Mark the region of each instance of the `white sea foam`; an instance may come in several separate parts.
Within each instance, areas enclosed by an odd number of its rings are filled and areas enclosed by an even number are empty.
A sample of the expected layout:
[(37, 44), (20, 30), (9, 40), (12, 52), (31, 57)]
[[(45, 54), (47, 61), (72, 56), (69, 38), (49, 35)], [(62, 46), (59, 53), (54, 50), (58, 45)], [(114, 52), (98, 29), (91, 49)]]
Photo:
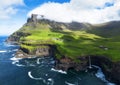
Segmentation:
[(66, 81), (65, 80), (65, 84), (70, 85), (76, 85), (71, 83), (70, 83)]
[(50, 79), (49, 77), (48, 81), (52, 81), (51, 77)]
[(24, 67), (26, 65), (19, 64), (19, 60), (16, 60), (12, 62), (12, 64), (17, 66), (20, 67)]
[(14, 64), (19, 67), (24, 67), (26, 65), (18, 64)]
[(51, 72), (52, 71), (58, 72), (63, 74), (67, 74), (67, 72), (66, 71), (58, 70), (57, 70), (53, 68), (51, 68)]
[(8, 51), (5, 50), (0, 50), (0, 53), (4, 53)]
[(8, 52), (14, 52), (18, 51), (18, 49), (15, 49), (11, 50), (6, 51)]
[(13, 49), (15, 50), (11, 50), (14, 51), (18, 51), (18, 49)]
[(12, 58), (9, 59), (12, 60), (12, 64), (17, 66), (19, 67), (23, 66), (22, 67), (26, 65), (19, 64), (19, 60), (23, 59), (21, 58), (12, 57)]
[(98, 70), (96, 74), (95, 74), (97, 78), (98, 78), (105, 82), (106, 83), (108, 84), (106, 85), (115, 85), (115, 84), (110, 82), (105, 79), (105, 76), (102, 71), (100, 67), (93, 65), (92, 64), (93, 67), (98, 68)]
[(32, 76), (31, 71), (30, 72), (29, 70), (28, 75), (31, 79), (38, 80), (43, 80), (43, 78), (36, 78)]
[(5, 46), (10, 47), (19, 46), (17, 45), (13, 45), (4, 43)]
[(48, 76), (48, 74), (45, 74), (45, 76)]
[(38, 64), (40, 64), (40, 59), (42, 58), (38, 58), (36, 62)]
[(47, 82), (47, 85), (54, 85), (54, 80), (51, 78), (48, 79), (49, 82)]
[(12, 64), (15, 64), (19, 62), (20, 61), (13, 61)]
[(23, 58), (19, 58), (13, 57), (11, 58), (10, 59), (10, 60), (15, 61), (21, 60)]

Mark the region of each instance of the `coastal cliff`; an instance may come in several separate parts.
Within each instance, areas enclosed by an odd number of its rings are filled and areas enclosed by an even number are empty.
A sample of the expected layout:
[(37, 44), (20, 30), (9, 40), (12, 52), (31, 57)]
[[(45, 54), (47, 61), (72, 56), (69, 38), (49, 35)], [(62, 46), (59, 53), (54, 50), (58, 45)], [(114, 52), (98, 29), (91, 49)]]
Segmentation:
[(36, 16), (32, 15), (33, 16), (26, 21), (28, 22), (24, 24), (22, 28), (8, 37), (7, 42), (13, 44), (19, 44), (20, 46), (19, 50), (16, 53), (16, 57), (19, 58), (38, 57), (45, 56), (43, 57), (49, 56), (54, 57), (55, 61), (56, 61), (55, 66), (56, 69), (61, 69), (66, 71), (70, 69), (74, 69), (78, 71), (84, 71), (89, 65), (89, 57), (90, 55), (92, 65), (96, 65), (101, 67), (107, 78), (107, 79), (116, 83), (119, 85), (120, 83), (120, 56), (119, 51), (120, 47), (120, 26), (115, 23), (119, 24), (120, 22), (112, 22), (104, 24), (96, 25), (92, 25), (88, 23), (80, 23), (76, 22), (66, 23), (52, 21), (45, 19), (37, 19)]

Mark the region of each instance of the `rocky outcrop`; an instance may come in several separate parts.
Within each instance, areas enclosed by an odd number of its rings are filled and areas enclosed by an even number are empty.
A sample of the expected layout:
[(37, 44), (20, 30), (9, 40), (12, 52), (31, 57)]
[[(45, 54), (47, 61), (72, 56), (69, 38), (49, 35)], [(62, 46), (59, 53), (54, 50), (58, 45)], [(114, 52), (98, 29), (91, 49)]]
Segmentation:
[(103, 70), (108, 80), (115, 82), (117, 85), (120, 85), (120, 62), (114, 62), (116, 63), (112, 63), (112, 65), (111, 69), (108, 69), (104, 68), (104, 70)]
[(61, 69), (65, 71), (69, 70), (70, 69), (74, 69), (78, 71), (80, 71), (81, 69), (81, 71), (86, 69), (87, 65), (88, 60), (87, 62), (86, 59), (87, 61), (86, 57), (77, 58), (81, 61), (79, 62), (77, 62), (72, 59), (68, 57), (62, 57), (61, 59), (57, 59), (56, 62), (56, 69)]
[(106, 76), (107, 80), (114, 82), (118, 85), (120, 85), (120, 61), (118, 62), (113, 62), (109, 59), (107, 57), (101, 56), (92, 56), (91, 59), (92, 64), (95, 65), (96, 65), (101, 67), (103, 71)]
[(20, 47), (18, 51), (16, 53), (16, 57), (19, 58), (23, 58), (34, 57), (38, 57), (45, 56), (43, 57), (50, 56), (54, 56), (55, 54), (55, 46), (49, 45), (43, 45), (45, 46), (42, 45), (37, 48), (33, 50), (32, 51), (25, 48)]
[(30, 16), (32, 17), (27, 19), (27, 23), (28, 23), (32, 22), (37, 23), (37, 16), (39, 15), (35, 14), (33, 14)]
[(18, 58), (28, 58), (35, 57), (35, 56), (28, 54), (24, 52), (20, 49), (16, 52), (15, 57)]
[(5, 41), (8, 43), (13, 44), (18, 44), (20, 40), (21, 37), (25, 37), (31, 34), (27, 33), (21, 32), (16, 32), (14, 33), (8, 37), (9, 38)]
[[(91, 57), (91, 61), (92, 65), (96, 65), (102, 68), (103, 71), (106, 76), (106, 78), (110, 81), (114, 82), (118, 85), (120, 85), (120, 62), (115, 63), (111, 61), (111, 60), (106, 57), (102, 56), (91, 56), (90, 59)], [(89, 57), (87, 56), (85, 57), (80, 57), (77, 59), (81, 61), (77, 63), (73, 60), (67, 57), (63, 57), (60, 59), (56, 61), (56, 69), (61, 69), (65, 71), (69, 70), (70, 69), (74, 69), (78, 71), (82, 71), (87, 69), (85, 68), (88, 68), (89, 64)]]

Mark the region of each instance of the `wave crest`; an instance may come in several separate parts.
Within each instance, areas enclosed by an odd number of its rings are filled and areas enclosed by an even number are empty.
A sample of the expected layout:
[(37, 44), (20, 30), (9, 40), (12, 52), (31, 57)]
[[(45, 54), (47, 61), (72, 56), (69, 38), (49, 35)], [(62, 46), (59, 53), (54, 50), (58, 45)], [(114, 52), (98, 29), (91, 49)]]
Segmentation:
[(4, 53), (8, 51), (5, 50), (0, 50), (0, 53)]
[(31, 79), (38, 80), (43, 80), (43, 78), (36, 78), (32, 76), (31, 71), (30, 72), (29, 70), (28, 75)]
[(98, 70), (96, 74), (95, 74), (97, 78), (101, 79), (103, 81), (108, 85), (115, 85), (115, 84), (110, 82), (105, 79), (105, 76), (102, 71), (100, 67), (98, 66), (92, 65), (93, 67), (98, 68)]
[(67, 72), (66, 71), (58, 70), (57, 70), (53, 68), (51, 68), (51, 72), (52, 71), (58, 72), (63, 74), (67, 74)]

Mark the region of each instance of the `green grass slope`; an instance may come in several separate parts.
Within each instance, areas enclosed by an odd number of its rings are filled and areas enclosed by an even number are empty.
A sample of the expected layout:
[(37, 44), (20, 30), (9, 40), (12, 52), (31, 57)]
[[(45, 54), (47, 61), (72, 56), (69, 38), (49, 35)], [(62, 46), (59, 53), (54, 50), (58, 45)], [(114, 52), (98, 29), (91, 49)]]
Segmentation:
[[(118, 27), (120, 27), (119, 25), (110, 26), (111, 24), (111, 23), (109, 24), (93, 26), (89, 24), (85, 23), (84, 24), (78, 23), (74, 23), (68, 24), (64, 23), (60, 23), (49, 21), (40, 21), (40, 22), (35, 25), (37, 26), (32, 26), (31, 24), (33, 23), (29, 23), (29, 25), (25, 25), (18, 31), (16, 32), (21, 32), (31, 34), (27, 36), (22, 36), (20, 37), (21, 47), (24, 48), (25, 48), (31, 51), (40, 47), (36, 45), (43, 45), (47, 44), (52, 45), (56, 45), (59, 52), (60, 53), (56, 52), (56, 57), (59, 58), (63, 55), (67, 57), (69, 57), (77, 61), (76, 58), (82, 56), (95, 55), (102, 56), (106, 56), (113, 60), (114, 61), (120, 61), (120, 34)], [(115, 26), (117, 27), (115, 30)]]

